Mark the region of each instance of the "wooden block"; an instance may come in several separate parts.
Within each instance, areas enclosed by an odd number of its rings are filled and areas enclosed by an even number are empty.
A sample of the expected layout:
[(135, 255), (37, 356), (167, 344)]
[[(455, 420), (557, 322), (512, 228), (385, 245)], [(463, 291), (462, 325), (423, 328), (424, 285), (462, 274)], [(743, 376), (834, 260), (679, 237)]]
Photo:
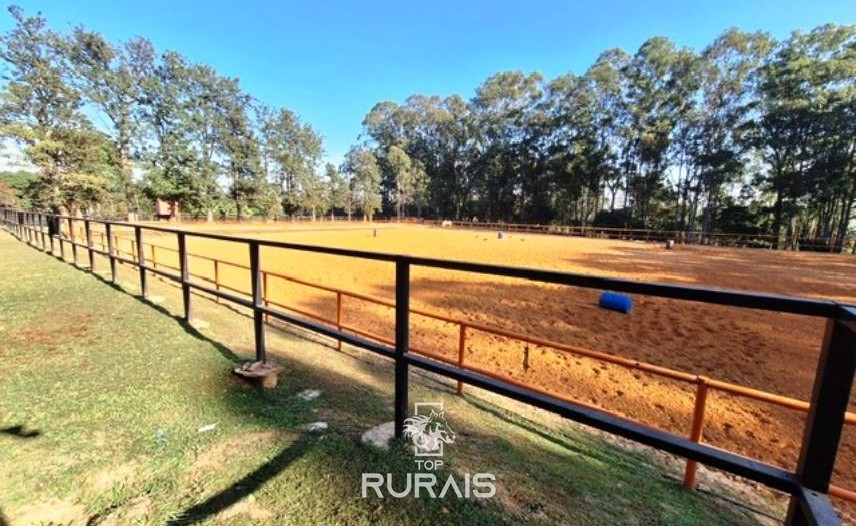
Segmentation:
[(233, 370), (234, 374), (238, 375), (260, 385), (264, 388), (269, 389), (275, 388), (278, 382), (278, 376), (285, 368), (272, 362), (257, 362), (247, 362)]

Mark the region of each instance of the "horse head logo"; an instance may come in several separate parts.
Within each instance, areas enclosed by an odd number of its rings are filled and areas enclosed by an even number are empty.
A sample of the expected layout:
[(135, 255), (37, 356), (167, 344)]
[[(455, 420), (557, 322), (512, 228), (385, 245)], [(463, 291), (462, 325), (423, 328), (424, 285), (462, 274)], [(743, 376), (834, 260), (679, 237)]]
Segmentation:
[(404, 436), (413, 442), (417, 456), (442, 456), (444, 443), (453, 443), (457, 435), (450, 427), (444, 416), (444, 411), (441, 404), (430, 404), (434, 405), (440, 405), (440, 411), (431, 410), (430, 414), (418, 414), (419, 404), (417, 404), (417, 414), (405, 420), (404, 424)]

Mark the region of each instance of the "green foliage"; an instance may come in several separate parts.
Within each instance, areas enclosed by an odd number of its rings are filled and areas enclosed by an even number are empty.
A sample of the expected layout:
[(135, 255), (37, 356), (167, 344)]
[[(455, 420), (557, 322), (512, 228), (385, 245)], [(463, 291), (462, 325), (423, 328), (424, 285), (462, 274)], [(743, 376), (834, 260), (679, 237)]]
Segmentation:
[[(698, 53), (659, 37), (648, 40), (632, 55), (616, 49), (605, 51), (582, 76), (568, 74), (546, 82), (538, 73), (504, 72), (489, 77), (470, 100), (413, 95), (402, 104), (378, 102), (362, 123), (381, 171), (381, 192), (384, 210), (397, 212), (419, 200), (433, 216), (541, 223), (608, 223), (612, 225), (714, 232), (733, 227), (745, 230), (747, 221), (771, 234), (829, 238), (829, 247), (842, 247), (844, 234), (853, 221), (856, 196), (856, 82), (856, 27), (827, 25), (778, 43), (765, 34), (728, 30)], [(420, 162), (424, 171), (424, 194), (415, 200), (408, 167)], [(735, 205), (741, 207), (742, 220), (734, 220)]]
[[(191, 213), (206, 213), (224, 210), (223, 197), (229, 197), (237, 214), (255, 213), (277, 215), (280, 201), (286, 213), (324, 208), (325, 181), (314, 171), (322, 151), (320, 137), (289, 110), (270, 110), (243, 92), (237, 80), (223, 77), (207, 65), (193, 64), (176, 52), (158, 53), (150, 41), (139, 37), (115, 46), (98, 33), (77, 26), (70, 35), (51, 31), (43, 17), (26, 17), (20, 8), (12, 7), (10, 11), (17, 26), (0, 38), (0, 56), (8, 65), (7, 81), (0, 95), (0, 136), (15, 139), (41, 171), (41, 178), (29, 194), (35, 205), (91, 213), (115, 213), (120, 210), (132, 216), (139, 210), (149, 208), (138, 199), (141, 193), (149, 199), (176, 200)], [(270, 182), (282, 187), (281, 197), (274, 198)], [(96, 129), (88, 119), (93, 114), (104, 129)], [(142, 181), (136, 180), (135, 171), (144, 172)]]
[(303, 123), (297, 115), (286, 109), (276, 111), (265, 106), (261, 106), (256, 109), (259, 113), (259, 123), (265, 157), (268, 162), (269, 177), (277, 183), (281, 190), (281, 200), (282, 212), (287, 215), (293, 215), (301, 211), (310, 210), (314, 219), (316, 211), (324, 207), (324, 196), (327, 192), (324, 181), (315, 170), (323, 151), (321, 138), (309, 124)]
[(376, 211), (380, 209), (382, 203), (380, 194), (381, 178), (381, 169), (373, 152), (368, 148), (360, 146), (354, 146), (347, 154), (344, 162), (341, 171), (349, 174), (351, 183), (351, 191), (353, 195), (353, 200), (360, 209), (365, 219), (371, 221)]
[(0, 204), (13, 207), (28, 208), (32, 205), (27, 195), (27, 190), (33, 182), (37, 180), (38, 175), (32, 172), (23, 170), (12, 172), (0, 172)]

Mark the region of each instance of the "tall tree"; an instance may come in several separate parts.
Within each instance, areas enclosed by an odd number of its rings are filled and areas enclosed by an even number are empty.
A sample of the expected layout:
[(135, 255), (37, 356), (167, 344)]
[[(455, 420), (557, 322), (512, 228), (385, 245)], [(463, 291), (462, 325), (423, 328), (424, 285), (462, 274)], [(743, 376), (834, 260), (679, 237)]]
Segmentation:
[(651, 215), (651, 201), (661, 188), (669, 159), (668, 155), (673, 133), (677, 124), (692, 108), (694, 94), (698, 86), (697, 63), (695, 55), (688, 49), (676, 49), (672, 42), (662, 37), (656, 37), (645, 42), (628, 65), (626, 71), (628, 82), (629, 125), (627, 131), (629, 138), (626, 148), (627, 165), (630, 170), (627, 174), (627, 196), (631, 198), (631, 211), (645, 225)]
[(331, 220), (335, 219), (335, 213), (336, 209), (344, 209), (350, 220), (350, 194), (349, 183), (342, 175), (334, 164), (328, 162), (325, 166), (325, 173), (328, 192), (327, 202), (329, 203)]
[(267, 182), (262, 169), (259, 142), (254, 134), (249, 115), (251, 98), (241, 92), (236, 80), (231, 80), (221, 86), (220, 96), (223, 100), (224, 118), (218, 133), (226, 174), (230, 181), (229, 194), (235, 203), (238, 220), (242, 219), (247, 208), (259, 203), (266, 194)]
[(109, 123), (109, 133), (115, 149), (118, 153), (117, 157), (120, 188), (124, 198), (128, 220), (135, 220), (138, 207), (136, 186), (134, 182), (131, 162), (135, 142), (138, 138), (139, 125), (136, 108), (136, 87), (141, 80), (135, 75), (126, 46), (114, 46), (107, 42), (101, 34), (77, 27), (67, 45), (67, 50), (82, 92), (88, 101), (95, 105)]
[(322, 154), (322, 139), (309, 124), (302, 122), (298, 116), (286, 109), (275, 110), (261, 105), (259, 109), (259, 118), (265, 158), (269, 164), (268, 170), (281, 189), (282, 212), (288, 216), (310, 207), (304, 198), (309, 195), (316, 195), (315, 189), (319, 185), (316, 167)]
[(753, 110), (755, 86), (757, 79), (756, 71), (762, 60), (771, 50), (772, 42), (768, 35), (760, 33), (749, 34), (733, 29), (723, 34), (702, 52), (700, 61), (701, 99), (693, 155), (695, 164), (698, 168), (700, 188), (704, 191), (706, 204), (703, 211), (702, 227), (705, 234), (711, 233), (723, 197), (722, 186), (736, 181), (742, 176), (744, 169), (743, 156), (748, 145), (745, 138), (749, 120)]
[(393, 198), (395, 205), (396, 217), (399, 221), (403, 216), (404, 207), (413, 202), (413, 198), (415, 190), (415, 181), (412, 170), (413, 168), (411, 160), (405, 151), (397, 146), (392, 146), (387, 153), (387, 161), (391, 169), (394, 179), (395, 184)]
[(48, 29), (44, 18), (40, 16), (27, 17), (20, 8), (13, 6), (8, 9), (16, 24), (12, 30), (0, 37), (0, 57), (9, 65), (4, 77), (6, 81), (0, 102), (0, 120), (3, 136), (13, 139), (23, 146), (30, 161), (41, 169), (41, 177), (32, 191), (37, 205), (49, 207), (55, 211), (65, 210), (73, 215), (81, 210), (91, 212), (108, 194), (113, 183), (113, 175), (108, 168), (111, 152), (105, 146), (104, 135), (94, 129), (81, 111), (82, 97), (70, 80), (71, 72), (62, 36)]
[(347, 154), (341, 170), (351, 176), (351, 189), (353, 193), (355, 202), (362, 212), (364, 220), (371, 221), (376, 211), (380, 209), (382, 203), (380, 193), (381, 171), (374, 153), (368, 148), (364, 146), (353, 146)]
[(774, 197), (772, 230), (775, 235), (780, 236), (783, 246), (796, 247), (796, 238), (810, 229), (812, 212), (820, 212), (821, 232), (846, 231), (849, 226), (854, 197), (854, 138), (852, 121), (854, 90), (852, 79), (856, 69), (856, 27), (827, 25), (806, 33), (795, 32), (787, 41), (782, 43), (761, 69), (763, 77), (759, 89), (759, 111), (756, 144), (770, 169), (764, 180)]

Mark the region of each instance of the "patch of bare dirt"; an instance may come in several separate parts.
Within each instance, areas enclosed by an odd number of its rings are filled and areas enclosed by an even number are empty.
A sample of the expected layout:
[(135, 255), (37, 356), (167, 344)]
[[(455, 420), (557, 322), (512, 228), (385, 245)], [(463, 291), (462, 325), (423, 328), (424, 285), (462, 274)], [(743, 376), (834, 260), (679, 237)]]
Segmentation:
[(87, 478), (86, 488), (97, 493), (103, 492), (117, 485), (123, 484), (127, 485), (132, 483), (138, 473), (139, 465), (136, 460), (116, 466), (109, 466), (97, 471)]
[(86, 510), (83, 505), (70, 499), (53, 499), (29, 505), (12, 512), (10, 516), (10, 524), (17, 526), (38, 526), (46, 524), (76, 524), (82, 522), (86, 517)]
[(225, 509), (217, 514), (218, 520), (227, 520), (240, 515), (246, 515), (251, 519), (257, 521), (264, 521), (273, 517), (274, 513), (259, 504), (246, 498)]
[(148, 497), (140, 497), (132, 501), (127, 505), (114, 511), (105, 517), (103, 521), (99, 522), (99, 526), (121, 526), (138, 522), (142, 522), (152, 515), (153, 511), (153, 505), (151, 501)]
[(187, 479), (194, 480), (210, 472), (215, 471), (235, 459), (250, 453), (259, 447), (268, 447), (278, 443), (290, 442), (291, 438), (287, 435), (276, 431), (265, 431), (244, 434), (222, 440), (204, 450), (195, 452), (191, 466), (187, 471)]

